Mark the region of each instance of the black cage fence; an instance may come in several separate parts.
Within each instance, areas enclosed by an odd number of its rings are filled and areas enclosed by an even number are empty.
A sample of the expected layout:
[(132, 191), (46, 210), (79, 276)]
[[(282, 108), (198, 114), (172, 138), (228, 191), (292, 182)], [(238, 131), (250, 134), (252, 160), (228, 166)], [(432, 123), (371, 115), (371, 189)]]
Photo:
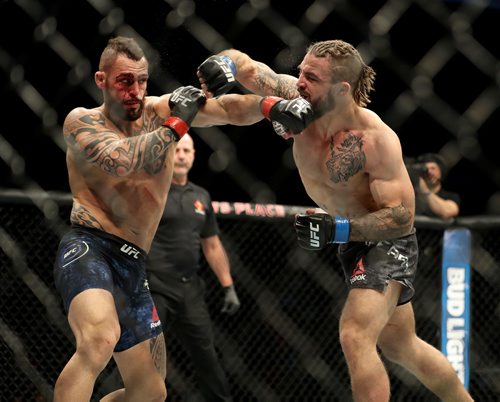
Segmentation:
[[(282, 206), (232, 203), (226, 211), (217, 202), (222, 239), (230, 257), (235, 283), (243, 306), (234, 317), (221, 314), (221, 288), (205, 263), (200, 272), (207, 285), (207, 299), (213, 320), (217, 347), (230, 382), (235, 401), (346, 401), (351, 399), (347, 370), (338, 339), (338, 320), (346, 293), (343, 275), (336, 259), (334, 247), (320, 252), (308, 252), (297, 247), (291, 217)], [(52, 280), (52, 265), (59, 238), (68, 227), (69, 197), (18, 195), (3, 196), (0, 206), (0, 281), (2, 289), (0, 300), (0, 401), (50, 401), (56, 378), (73, 351), (73, 338)], [(469, 227), (472, 231), (470, 365), (470, 391), (477, 401), (496, 401), (500, 399), (500, 353), (497, 334), (500, 329), (500, 282), (498, 278), (500, 254), (500, 221), (494, 217), (471, 217), (447, 223), (430, 219), (417, 219), (420, 257), (414, 302), (418, 335), (440, 348), (441, 271), (443, 230), (451, 226)], [(196, 380), (189, 357), (173, 334), (167, 336), (169, 358), (168, 379), (169, 401), (197, 401)], [(391, 380), (393, 401), (432, 401), (437, 399), (404, 370), (387, 362)], [(95, 389), (95, 401), (116, 387), (117, 370), (111, 362), (98, 379)]]
[[(0, 0), (0, 81), (2, 85), (4, 119), (0, 135), (0, 186), (28, 191), (28, 195), (3, 197), (0, 206), (0, 401), (51, 401), (53, 384), (73, 349), (73, 339), (52, 281), (52, 264), (58, 241), (68, 227), (69, 206), (68, 197), (30, 196), (32, 189), (67, 191), (62, 123), (68, 111), (77, 106), (93, 107), (101, 102), (101, 95), (92, 81), (101, 50), (110, 36), (123, 35), (136, 37), (152, 62), (148, 90), (153, 96), (172, 91), (180, 85), (197, 85), (196, 68), (205, 58), (229, 46), (241, 49), (279, 72), (294, 74), (308, 44), (315, 41), (338, 38), (352, 42), (378, 74), (370, 106), (398, 133), (405, 154), (413, 157), (425, 152), (440, 152), (451, 164), (446, 188), (462, 193), (461, 215), (499, 214), (500, 174), (495, 142), (500, 114), (498, 71), (500, 51), (495, 34), (500, 8), (497, 0), (371, 0), (311, 0), (295, 2), (276, 0), (151, 0), (143, 3), (119, 0)], [(207, 284), (207, 298), (215, 326), (216, 341), (236, 401), (350, 401), (346, 366), (339, 347), (337, 324), (345, 294), (342, 275), (332, 250), (310, 254), (297, 247), (289, 216), (280, 217), (281, 206), (222, 205), (219, 220), (242, 305), (235, 317), (220, 315), (220, 288), (206, 265), (200, 272)], [(447, 223), (418, 219), (420, 262), (414, 305), (419, 336), (439, 347), (440, 340), (441, 259), (443, 230), (453, 225), (472, 229), (471, 343), (470, 390), (477, 401), (500, 401), (499, 305), (499, 218), (474, 216)], [(193, 130), (197, 135), (197, 162), (192, 171), (197, 183), (210, 189), (213, 198), (276, 203), (308, 203), (291, 160), (291, 147), (274, 135), (270, 125), (263, 122), (254, 127), (215, 127)], [(193, 369), (175, 336), (169, 336), (169, 400), (190, 402), (198, 399)], [(388, 363), (394, 401), (433, 401), (433, 397), (406, 372)], [(97, 380), (95, 400), (115, 387), (117, 373), (112, 362)]]
[[(68, 112), (79, 105), (90, 109), (102, 103), (102, 95), (93, 81), (100, 55), (108, 39), (115, 35), (133, 36), (143, 46), (150, 62), (149, 95), (170, 93), (181, 85), (199, 85), (195, 69), (206, 58), (226, 48), (234, 47), (267, 64), (277, 72), (296, 76), (307, 46), (313, 42), (331, 39), (342, 39), (353, 44), (377, 73), (371, 107), (399, 136), (405, 156), (414, 157), (429, 152), (439, 152), (447, 161), (450, 167), (445, 188), (461, 193), (461, 215), (499, 214), (500, 167), (494, 143), (500, 122), (500, 92), (498, 82), (500, 51), (496, 37), (500, 8), (498, 0), (303, 0), (294, 2), (279, 0), (152, 0), (140, 6), (132, 0), (0, 0), (0, 79), (5, 119), (0, 130), (0, 186), (26, 189), (37, 185), (47, 191), (68, 191), (62, 124)], [(303, 205), (311, 202), (300, 186), (288, 143), (275, 135), (271, 125), (262, 122), (249, 127), (223, 126), (192, 130), (196, 135), (197, 161), (191, 174), (195, 182), (210, 190), (213, 199)]]

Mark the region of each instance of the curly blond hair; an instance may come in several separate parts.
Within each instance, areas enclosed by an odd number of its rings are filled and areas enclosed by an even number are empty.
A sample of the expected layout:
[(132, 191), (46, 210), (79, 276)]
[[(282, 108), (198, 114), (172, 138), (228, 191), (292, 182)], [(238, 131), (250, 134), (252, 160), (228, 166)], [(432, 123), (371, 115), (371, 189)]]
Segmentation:
[(353, 91), (353, 98), (357, 105), (364, 107), (371, 102), (369, 96), (370, 92), (375, 89), (373, 87), (376, 73), (370, 66), (366, 65), (358, 51), (350, 44), (341, 40), (328, 40), (311, 44), (307, 49), (307, 53), (317, 57), (325, 57), (330, 58), (332, 65), (332, 82), (335, 83), (345, 81), (351, 84)]

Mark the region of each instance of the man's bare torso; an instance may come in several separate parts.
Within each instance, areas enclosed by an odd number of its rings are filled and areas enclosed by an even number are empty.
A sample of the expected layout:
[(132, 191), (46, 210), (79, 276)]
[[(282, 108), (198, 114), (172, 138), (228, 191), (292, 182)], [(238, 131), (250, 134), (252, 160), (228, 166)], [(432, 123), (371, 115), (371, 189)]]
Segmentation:
[(315, 124), (311, 125), (299, 136), (294, 139), (294, 158), (307, 193), (316, 204), (331, 215), (354, 217), (377, 211), (384, 206), (377, 203), (370, 187), (370, 180), (376, 172), (376, 166), (385, 158), (392, 158), (397, 163), (394, 176), (391, 180), (395, 181), (402, 190), (400, 195), (394, 194), (396, 206), (400, 203), (411, 206), (413, 204), (411, 182), (408, 180), (400, 154), (380, 155), (378, 143), (385, 141), (387, 136), (394, 135), (393, 131), (387, 132), (386, 125), (380, 125), (376, 118), (374, 125), (366, 127), (360, 125), (355, 129), (351, 130), (347, 128), (342, 130), (325, 134), (319, 130)]
[[(148, 251), (166, 202), (169, 188), (171, 183), (175, 145), (167, 149), (165, 157), (159, 160), (160, 165), (147, 169), (142, 168), (125, 176), (121, 177), (108, 173), (88, 160), (83, 154), (78, 154), (68, 147), (67, 160), (69, 176), (69, 181), (73, 196), (73, 208), (71, 216), (72, 223), (97, 228), (120, 237)], [(135, 135), (140, 135), (152, 129), (151, 124), (156, 120), (153, 111), (145, 107), (144, 116), (137, 121), (138, 125)], [(88, 110), (102, 119), (105, 127), (117, 132), (116, 126), (103, 115), (99, 108)], [(120, 137), (127, 138), (126, 134), (119, 133)], [(140, 158), (139, 154), (132, 157)]]

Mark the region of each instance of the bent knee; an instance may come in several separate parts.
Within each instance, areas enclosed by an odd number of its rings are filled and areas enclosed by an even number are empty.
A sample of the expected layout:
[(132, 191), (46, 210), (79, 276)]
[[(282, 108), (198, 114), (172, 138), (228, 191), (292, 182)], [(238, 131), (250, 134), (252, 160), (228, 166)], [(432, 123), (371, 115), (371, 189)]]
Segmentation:
[(96, 331), (92, 330), (85, 333), (77, 343), (77, 352), (92, 365), (99, 366), (106, 365), (113, 355), (114, 349), (119, 339), (119, 334), (112, 330), (104, 331)]
[(356, 354), (363, 353), (365, 346), (368, 346), (367, 340), (363, 334), (363, 333), (352, 328), (345, 328), (340, 330), (339, 338), (340, 342), (344, 355), (348, 358), (356, 356)]
[(410, 341), (406, 341), (403, 339), (398, 340), (390, 342), (379, 342), (378, 345), (383, 355), (389, 360), (395, 363), (402, 364), (413, 352), (413, 343)]
[[(144, 381), (138, 388), (142, 390), (140, 392), (141, 396), (141, 400), (145, 401), (158, 402), (165, 402), (167, 395), (167, 391), (165, 381), (158, 376), (153, 376), (152, 378), (150, 377), (148, 381)], [(132, 393), (135, 395), (135, 392)]]

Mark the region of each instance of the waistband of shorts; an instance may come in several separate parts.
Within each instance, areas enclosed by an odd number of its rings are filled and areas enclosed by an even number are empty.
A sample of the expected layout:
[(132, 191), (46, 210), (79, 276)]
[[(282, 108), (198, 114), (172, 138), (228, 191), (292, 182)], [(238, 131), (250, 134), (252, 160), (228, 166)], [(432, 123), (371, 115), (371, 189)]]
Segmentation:
[(141, 258), (146, 258), (148, 254), (143, 249), (131, 242), (113, 234), (103, 231), (99, 229), (83, 226), (76, 224), (72, 224), (71, 229), (73, 230), (91, 234), (95, 236), (109, 240), (116, 243), (121, 247), (128, 246), (132, 249), (137, 250), (140, 254)]
[[(374, 245), (380, 242), (378, 241), (350, 241), (347, 243), (339, 244), (338, 249), (339, 253), (343, 253), (357, 246), (365, 246)], [(387, 242), (395, 241), (403, 239), (405, 239), (416, 236), (416, 229), (414, 226), (409, 233), (405, 235), (398, 237), (394, 238), (390, 238), (382, 240), (380, 241), (389, 241)]]

